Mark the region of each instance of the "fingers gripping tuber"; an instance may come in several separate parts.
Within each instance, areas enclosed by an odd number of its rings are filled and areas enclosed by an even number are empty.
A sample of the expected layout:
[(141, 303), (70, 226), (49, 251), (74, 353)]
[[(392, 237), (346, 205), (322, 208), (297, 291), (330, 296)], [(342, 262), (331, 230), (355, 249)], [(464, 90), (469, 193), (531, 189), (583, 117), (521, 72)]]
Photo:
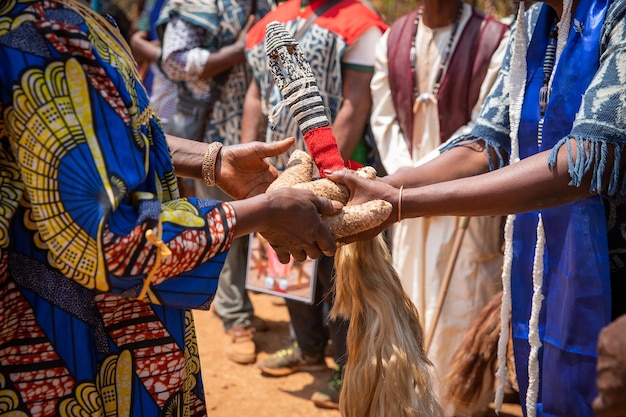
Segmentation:
[(345, 205), (348, 201), (349, 197), (349, 189), (342, 184), (338, 184), (323, 177), (322, 179), (301, 183), (295, 185), (291, 188), (306, 189), (312, 192), (316, 195), (338, 201)]
[[(345, 205), (349, 199), (349, 190), (345, 185), (336, 183), (324, 178), (312, 181), (313, 161), (307, 153), (302, 151), (294, 151), (284, 172), (268, 187), (267, 191), (288, 187), (311, 190), (315, 195), (338, 201)], [(323, 216), (323, 221), (331, 231), (332, 235), (337, 239), (364, 231), (379, 225), (387, 219), (392, 210), (392, 204), (382, 200), (374, 200), (361, 205), (345, 206), (340, 213), (334, 216)], [(371, 167), (362, 167), (354, 174), (367, 179), (376, 179), (376, 170)]]
[[(336, 183), (325, 178), (324, 178), (313, 181), (310, 181), (294, 185), (293, 188), (308, 189), (317, 195), (338, 201), (345, 205), (349, 199), (349, 189), (345, 185)], [(367, 179), (376, 179), (376, 170), (372, 167), (363, 167), (354, 172), (356, 176)]]
[(330, 230), (336, 240), (348, 236), (368, 230), (381, 224), (388, 218), (392, 210), (392, 204), (383, 200), (373, 200), (359, 205), (345, 206), (339, 214), (332, 216), (322, 216), (323, 222)]

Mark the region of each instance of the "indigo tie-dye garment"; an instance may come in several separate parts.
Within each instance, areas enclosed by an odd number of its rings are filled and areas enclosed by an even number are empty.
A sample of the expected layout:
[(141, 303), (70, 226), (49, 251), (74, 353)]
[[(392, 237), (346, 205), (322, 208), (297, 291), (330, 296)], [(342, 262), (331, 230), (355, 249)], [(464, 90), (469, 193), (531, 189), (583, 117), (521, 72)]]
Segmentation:
[[(528, 366), (530, 350), (529, 337), (534, 265), (543, 265), (542, 305), (538, 320), (539, 340), (539, 384), (536, 414), (540, 416), (594, 416), (591, 403), (596, 395), (596, 349), (598, 333), (625, 304), (624, 294), (626, 241), (626, 207), (621, 203), (626, 192), (623, 169), (617, 161), (608, 176), (609, 157), (620, 162), (626, 141), (626, 72), (626, 2), (605, 0), (580, 0), (572, 14), (572, 23), (568, 39), (553, 77), (552, 89), (545, 113), (542, 142), (538, 145), (539, 97), (543, 82), (543, 67), (550, 30), (556, 17), (554, 11), (544, 4), (536, 4), (527, 13), (529, 43), (526, 57), (527, 73), (519, 131), (519, 154), (522, 159), (546, 150), (546, 166), (555, 164), (557, 151), (565, 145), (569, 155), (570, 186), (582, 186), (584, 173), (592, 173), (590, 197), (556, 207), (515, 215), (511, 278), (512, 311), (511, 316), (516, 368), (523, 407), (531, 375)], [(510, 151), (509, 127), (509, 85), (511, 57), (508, 53), (496, 83), (471, 134), (456, 140), (451, 147), (468, 140), (483, 140), (488, 148)], [(544, 221), (545, 241), (542, 261), (534, 263), (539, 213)], [(489, 161), (493, 170), (505, 164), (504, 160)], [(577, 158), (573, 157), (570, 139), (578, 146)]]
[(169, 78), (180, 86), (184, 86), (195, 99), (210, 101), (211, 95), (218, 95), (214, 100), (204, 138), (206, 142), (221, 142), (227, 145), (239, 144), (244, 100), (251, 78), (250, 70), (245, 63), (236, 64), (220, 75), (209, 78), (201, 78), (201, 70), (206, 65), (209, 55), (223, 48), (234, 44), (245, 26), (251, 13), (259, 20), (269, 12), (273, 5), (273, 0), (168, 0), (157, 22), (163, 46), (162, 67)]
[(179, 199), (169, 149), (127, 47), (112, 24), (75, 0), (6, 0), (0, 3), (0, 195), (0, 400), (4, 414), (31, 416), (115, 415), (119, 416), (206, 415), (204, 396), (191, 308), (208, 309), (217, 286), (217, 280), (235, 228), (235, 215), (230, 204), (209, 200)]

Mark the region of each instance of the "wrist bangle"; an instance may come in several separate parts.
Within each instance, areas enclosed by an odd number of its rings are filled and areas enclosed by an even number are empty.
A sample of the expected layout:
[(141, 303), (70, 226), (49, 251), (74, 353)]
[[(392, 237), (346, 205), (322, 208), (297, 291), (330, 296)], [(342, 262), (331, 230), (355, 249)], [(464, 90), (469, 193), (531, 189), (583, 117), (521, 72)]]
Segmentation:
[(402, 218), (401, 215), (402, 205), (402, 201), (403, 187), (402, 185), (399, 189), (398, 206), (398, 222), (401, 222)]
[(215, 169), (218, 155), (223, 145), (221, 142), (213, 142), (209, 144), (202, 163), (202, 178), (204, 183), (208, 186), (216, 186), (216, 174)]

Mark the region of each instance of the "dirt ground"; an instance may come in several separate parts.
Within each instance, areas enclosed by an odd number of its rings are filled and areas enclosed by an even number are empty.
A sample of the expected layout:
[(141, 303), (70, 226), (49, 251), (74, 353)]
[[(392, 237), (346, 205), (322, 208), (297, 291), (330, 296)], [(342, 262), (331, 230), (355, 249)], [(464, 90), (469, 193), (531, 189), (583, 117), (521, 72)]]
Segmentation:
[[(208, 413), (212, 417), (341, 417), (337, 410), (327, 410), (316, 408), (310, 400), (311, 395), (326, 384), (331, 374), (330, 370), (314, 373), (297, 373), (281, 378), (263, 377), (256, 365), (238, 365), (228, 360), (223, 353), (225, 339), (221, 322), (211, 311), (195, 311), (194, 315), (196, 319), (196, 330), (203, 371)], [(288, 344), (288, 328), (289, 316), (285, 306), (275, 305), (276, 297), (268, 294), (251, 293), (256, 315), (267, 321), (269, 328), (267, 332), (258, 332), (255, 337), (258, 353), (257, 360), (260, 360)], [(518, 417), (522, 415), (519, 406), (506, 404), (499, 417)], [(333, 364), (332, 359), (327, 357), (329, 367)]]

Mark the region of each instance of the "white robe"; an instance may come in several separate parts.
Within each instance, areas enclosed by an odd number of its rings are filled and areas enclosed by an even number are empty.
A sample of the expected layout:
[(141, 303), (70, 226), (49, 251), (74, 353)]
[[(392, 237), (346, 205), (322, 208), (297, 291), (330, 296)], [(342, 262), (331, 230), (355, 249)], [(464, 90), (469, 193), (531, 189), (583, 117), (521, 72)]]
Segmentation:
[[(399, 126), (389, 87), (387, 57), (387, 32), (377, 44), (375, 70), (371, 85), (373, 101), (371, 124), (384, 167), (390, 175), (403, 167), (419, 165), (437, 156), (440, 143), (437, 103), (432, 91), (441, 58), (451, 35), (452, 25), (433, 30), (420, 23), (416, 41), (418, 61), (418, 84), (420, 92), (425, 92), (414, 118), (413, 154), (411, 155)], [(428, 354), (440, 381), (448, 371), (451, 357), (460, 344), (465, 332), (486, 304), (501, 288), (500, 278), (502, 261), (501, 244), (502, 230), (500, 217), (471, 217), (465, 232), (446, 296)], [(430, 332), (442, 282), (447, 268), (460, 218), (439, 216), (404, 220), (393, 227), (392, 240), (393, 259), (405, 290), (418, 309), (426, 335)], [(479, 101), (473, 110), (473, 121), (477, 116), (481, 105), (496, 77), (506, 44), (505, 39), (492, 58), (489, 70), (482, 86)], [(466, 4), (452, 48), (454, 48), (471, 14), (471, 7)], [(475, 405), (476, 410), (484, 409), (493, 398), (488, 386), (483, 396)], [(470, 131), (472, 122), (458, 130), (453, 137)], [(446, 415), (454, 412), (446, 409)]]

